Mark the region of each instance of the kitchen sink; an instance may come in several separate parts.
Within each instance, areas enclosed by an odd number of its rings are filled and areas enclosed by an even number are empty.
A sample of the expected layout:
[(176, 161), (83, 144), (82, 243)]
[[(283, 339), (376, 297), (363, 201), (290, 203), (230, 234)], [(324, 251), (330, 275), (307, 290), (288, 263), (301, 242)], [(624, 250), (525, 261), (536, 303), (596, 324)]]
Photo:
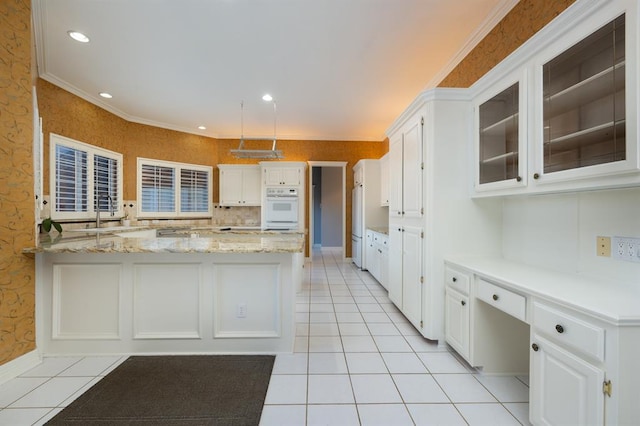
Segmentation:
[(71, 232), (78, 232), (95, 234), (98, 233), (110, 233), (126, 231), (131, 230), (135, 230), (143, 227), (121, 226), (116, 226), (114, 227), (93, 228), (75, 229), (69, 229), (64, 231)]

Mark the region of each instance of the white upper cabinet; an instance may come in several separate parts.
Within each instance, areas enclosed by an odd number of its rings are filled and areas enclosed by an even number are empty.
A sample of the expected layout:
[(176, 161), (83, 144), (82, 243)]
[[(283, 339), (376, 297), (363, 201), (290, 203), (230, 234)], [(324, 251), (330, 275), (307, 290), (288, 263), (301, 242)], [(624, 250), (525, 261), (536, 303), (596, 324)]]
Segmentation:
[[(567, 49), (535, 67), (536, 79), (539, 85), (536, 89), (537, 100), (536, 133), (535, 138), (538, 142), (532, 176), (536, 185), (596, 176), (611, 176), (618, 173), (638, 170), (637, 138), (627, 138), (636, 134), (637, 115), (630, 115), (636, 108), (627, 109), (627, 94), (632, 99), (636, 98), (633, 79), (637, 81), (637, 74), (626, 75), (627, 50), (633, 58), (633, 51), (626, 49), (626, 14), (622, 14), (608, 22)], [(627, 116), (633, 118), (627, 122)]]
[(403, 180), (402, 145), (403, 134), (399, 132), (390, 137), (389, 148), (389, 175), (390, 179), (389, 186), (389, 213), (390, 217), (402, 217), (402, 194)]
[(380, 158), (380, 200), (381, 206), (389, 206), (389, 181), (390, 183), (389, 174), (389, 153)]
[(475, 196), (572, 191), (640, 185), (640, 167), (638, 130), (638, 3), (632, 0), (612, 0), (605, 2), (577, 2), (496, 67), (472, 87), (475, 109)]
[(301, 174), (303, 173), (303, 169), (299, 167), (282, 167), (274, 166), (264, 167), (263, 165), (264, 175), (264, 184), (267, 186), (297, 186), (301, 184)]
[(261, 197), (260, 166), (256, 165), (226, 165), (220, 164), (218, 166), (220, 170), (220, 205), (227, 206), (261, 206)]
[(389, 217), (420, 218), (423, 213), (422, 195), (423, 181), (423, 161), (422, 157), (423, 141), (423, 128), (424, 120), (421, 114), (415, 114), (402, 128), (390, 138), (389, 163), (389, 175), (390, 179), (389, 194)]
[(499, 189), (525, 187), (527, 182), (526, 107), (526, 79), (522, 77), (516, 80), (505, 79), (506, 87), (498, 86), (499, 93), (495, 93), (496, 88), (492, 88), (489, 92), (478, 97), (474, 106), (475, 116), (475, 159), (475, 190), (479, 192)]

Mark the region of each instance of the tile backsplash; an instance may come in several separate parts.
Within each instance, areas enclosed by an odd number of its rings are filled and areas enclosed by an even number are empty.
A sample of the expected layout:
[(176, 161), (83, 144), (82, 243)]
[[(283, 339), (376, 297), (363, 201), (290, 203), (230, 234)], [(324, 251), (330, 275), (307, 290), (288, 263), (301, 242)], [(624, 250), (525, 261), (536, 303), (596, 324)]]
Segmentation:
[[(221, 206), (215, 203), (212, 206), (212, 219), (137, 219), (136, 200), (124, 200), (124, 210), (132, 225), (142, 225), (140, 226), (161, 224), (172, 225), (197, 225), (201, 226), (212, 225), (249, 226), (259, 226), (261, 221), (261, 207), (257, 206), (249, 207), (245, 206), (241, 207), (231, 207)], [(77, 229), (95, 226), (93, 221), (81, 221), (79, 222), (67, 222), (63, 224), (63, 229)], [(41, 218), (49, 217), (50, 213), (49, 204), (49, 196), (44, 196), (46, 202), (40, 213)], [(106, 218), (102, 221), (104, 227), (115, 226), (120, 224), (120, 220), (116, 221)]]

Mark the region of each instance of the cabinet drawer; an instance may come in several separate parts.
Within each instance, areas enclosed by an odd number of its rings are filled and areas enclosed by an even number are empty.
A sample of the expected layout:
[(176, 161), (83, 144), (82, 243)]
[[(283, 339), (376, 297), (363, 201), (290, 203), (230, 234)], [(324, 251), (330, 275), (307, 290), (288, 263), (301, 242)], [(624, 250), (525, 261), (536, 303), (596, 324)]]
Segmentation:
[(477, 298), (478, 298), (512, 316), (525, 322), (526, 306), (526, 298), (523, 296), (479, 278), (477, 289)]
[(468, 274), (447, 266), (445, 268), (445, 284), (448, 286), (457, 290), (465, 295), (469, 295), (469, 287), (470, 279)]
[(603, 362), (604, 360), (605, 330), (597, 325), (587, 322), (568, 313), (563, 312), (540, 303), (534, 301), (533, 308), (533, 325), (539, 332), (544, 334), (557, 342), (578, 350)]

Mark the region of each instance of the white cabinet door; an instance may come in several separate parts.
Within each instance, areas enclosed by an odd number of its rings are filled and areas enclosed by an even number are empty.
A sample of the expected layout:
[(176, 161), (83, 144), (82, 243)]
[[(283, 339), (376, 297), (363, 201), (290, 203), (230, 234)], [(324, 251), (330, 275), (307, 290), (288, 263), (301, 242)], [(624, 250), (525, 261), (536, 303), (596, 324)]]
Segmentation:
[(264, 167), (265, 177), (264, 183), (268, 186), (296, 186), (300, 185), (301, 179), (301, 169), (297, 167)]
[(374, 270), (376, 262), (376, 257), (375, 255), (376, 251), (374, 245), (374, 231), (368, 230), (367, 229), (366, 234), (365, 260), (363, 268), (369, 271), (375, 278)]
[(253, 166), (219, 165), (220, 171), (220, 205), (227, 206), (235, 206), (239, 205), (246, 206), (261, 206), (261, 201), (260, 166)]
[(402, 189), (402, 212), (404, 217), (409, 218), (418, 218), (422, 216), (422, 194), (423, 172), (422, 168), (423, 164), (422, 159), (422, 117), (418, 116), (413, 119), (409, 124), (408, 128), (404, 131), (403, 142), (403, 166)]
[(469, 324), (470, 314), (469, 297), (463, 295), (457, 291), (447, 286), (445, 290), (445, 336), (447, 343), (451, 345), (456, 351), (466, 359), (470, 358), (469, 357), (470, 322)]
[(242, 188), (242, 194), (245, 205), (260, 206), (261, 204), (261, 194), (260, 169), (257, 165), (256, 167), (248, 168), (244, 169), (243, 173)]
[(382, 206), (389, 206), (389, 155), (385, 154), (380, 160), (380, 202)]
[(226, 206), (237, 205), (242, 205), (243, 171), (238, 168), (220, 168), (220, 192), (219, 199), (220, 205)]
[(402, 295), (403, 305), (402, 312), (417, 328), (421, 328), (422, 308), (422, 282), (423, 278), (422, 273), (422, 232), (421, 228), (409, 226), (405, 226), (402, 235), (403, 242), (402, 273)]
[(556, 345), (533, 332), (532, 339), (531, 366), (530, 419), (533, 424), (540, 425), (602, 425), (604, 421), (604, 396), (602, 389), (604, 378), (604, 371)]
[(354, 186), (356, 186), (362, 184), (364, 180), (364, 169), (362, 164), (358, 163), (353, 169), (354, 175)]
[(297, 186), (301, 184), (301, 174), (302, 172), (300, 168), (284, 168), (282, 171), (283, 185), (290, 186)]
[(396, 217), (394, 218), (402, 217), (402, 201), (403, 179), (403, 160), (402, 133), (398, 133), (390, 139), (389, 162), (389, 176), (390, 180), (389, 185), (389, 214), (390, 218)]
[(384, 288), (388, 290), (389, 272), (389, 265), (388, 244), (385, 244), (380, 255), (380, 277), (379, 282)]
[(388, 275), (387, 288), (389, 292), (389, 298), (401, 311), (403, 306), (403, 294), (402, 287), (403, 277), (402, 264), (403, 260), (402, 237), (402, 229), (400, 225), (394, 224), (390, 224), (389, 231), (388, 271)]
[(510, 188), (525, 188), (527, 181), (526, 107), (526, 79), (520, 73), (501, 80), (501, 86), (491, 89), (491, 93), (481, 95), (475, 102), (475, 191), (479, 192)]
[(271, 167), (267, 168), (264, 168), (264, 184), (267, 186), (278, 186), (283, 184), (282, 169), (278, 168)]

